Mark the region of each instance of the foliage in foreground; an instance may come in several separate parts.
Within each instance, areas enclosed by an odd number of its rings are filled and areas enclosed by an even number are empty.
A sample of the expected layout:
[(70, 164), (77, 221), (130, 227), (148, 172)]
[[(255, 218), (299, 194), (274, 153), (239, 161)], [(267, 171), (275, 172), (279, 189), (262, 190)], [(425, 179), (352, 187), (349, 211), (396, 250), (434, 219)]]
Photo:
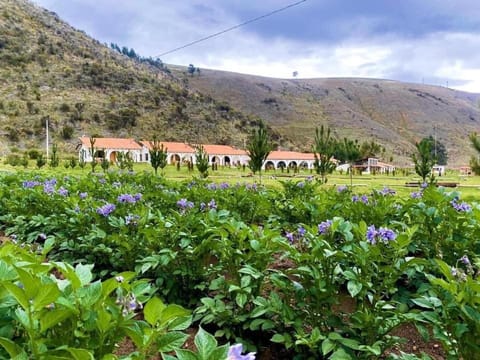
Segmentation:
[[(49, 248), (49, 262), (39, 267), (44, 284), (56, 283), (48, 271), (55, 268), (65, 276), (79, 269), (87, 268), (104, 283), (113, 283), (117, 289), (133, 285), (115, 282), (115, 275), (126, 273), (152, 280), (141, 284), (151, 298), (143, 311), (155, 309), (162, 303), (179, 304), (191, 310), (193, 322), (214, 333), (220, 343), (241, 341), (248, 350), (261, 352), (268, 347), (294, 359), (377, 359), (402, 340), (392, 335), (393, 330), (405, 323), (414, 323), (422, 335), (440, 340), (449, 359), (469, 358), (480, 350), (476, 340), (480, 334), (479, 263), (480, 212), (477, 205), (461, 201), (460, 194), (429, 186), (414, 192), (407, 198), (398, 197), (394, 190), (386, 188), (366, 193), (355, 193), (347, 187), (321, 189), (312, 177), (296, 182), (283, 182), (283, 189), (275, 190), (252, 184), (217, 184), (201, 180), (172, 184), (146, 173), (107, 172), (103, 174), (55, 179), (25, 174), (3, 175), (0, 187), (0, 223), (5, 234), (22, 243)], [(139, 349), (147, 349), (147, 344), (128, 329), (127, 335), (131, 337)], [(140, 328), (147, 329), (152, 326), (147, 317)], [(77, 327), (84, 331), (93, 331), (83, 322)], [(58, 261), (70, 263), (61, 266), (72, 270), (61, 272)], [(415, 356), (397, 354), (390, 357), (409, 359)], [(86, 263), (96, 264), (93, 269), (86, 267)], [(11, 279), (15, 285), (19, 274)], [(94, 305), (88, 310), (99, 311)]]

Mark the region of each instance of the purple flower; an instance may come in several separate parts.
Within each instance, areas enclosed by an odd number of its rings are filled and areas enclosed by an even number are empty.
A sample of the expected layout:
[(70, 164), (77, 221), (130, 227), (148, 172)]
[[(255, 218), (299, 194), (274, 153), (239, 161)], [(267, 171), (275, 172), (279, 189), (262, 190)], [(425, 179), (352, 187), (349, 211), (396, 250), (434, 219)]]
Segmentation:
[(49, 184), (45, 183), (43, 187), (44, 194), (45, 193), (49, 195), (53, 194), (55, 191), (54, 185)]
[(385, 196), (388, 195), (395, 195), (396, 193), (396, 191), (387, 187), (384, 187), (380, 192), (380, 194)]
[(294, 241), (294, 234), (290, 232), (286, 232), (285, 235), (285, 236), (289, 241), (292, 244)]
[(470, 265), (470, 261), (467, 255), (463, 255), (459, 260), (464, 264), (466, 265)]
[(318, 225), (318, 233), (322, 235), (323, 235), (327, 234), (329, 230), (331, 225), (332, 225), (332, 220), (328, 220), (323, 222)]
[(188, 199), (183, 198), (177, 201), (177, 205), (180, 209), (184, 211), (187, 209), (193, 208), (194, 204), (193, 202), (186, 200)]
[(229, 347), (228, 355), (227, 360), (255, 360), (255, 353), (251, 352), (245, 355), (242, 355), (243, 348), (243, 344), (236, 344)]
[(79, 195), (80, 199), (85, 199), (88, 195), (88, 193), (86, 192), (81, 192)]
[(305, 182), (298, 182), (297, 185), (298, 188), (304, 188), (305, 186)]
[(23, 184), (23, 188), (32, 188), (39, 185), (40, 183), (37, 181), (24, 181)]
[(217, 189), (217, 185), (215, 183), (211, 183), (206, 185), (209, 190), (215, 190)]
[(472, 208), (469, 204), (465, 202), (459, 203), (457, 202), (457, 198), (454, 198), (450, 203), (453, 207), (456, 210), (460, 212), (468, 212), (472, 210)]
[(358, 202), (359, 200), (359, 196), (357, 195), (353, 195), (352, 198), (352, 202)]
[(141, 193), (137, 193), (133, 196), (135, 200), (135, 201), (139, 201), (141, 200), (143, 195)]
[(377, 244), (376, 243), (376, 237), (377, 233), (374, 225), (372, 225), (367, 228), (367, 230), (366, 237), (368, 242), (373, 245)]
[(104, 178), (100, 178), (99, 181), (99, 183), (104, 184), (106, 183), (106, 180)]
[(374, 225), (372, 225), (367, 228), (366, 238), (368, 242), (373, 245), (377, 244), (377, 240), (379, 240), (385, 243), (395, 240), (397, 235), (396, 235), (394, 231), (385, 227), (380, 227), (377, 231)]
[(53, 179), (47, 180), (44, 181), (44, 185), (48, 185), (55, 186), (57, 184), (57, 180), (55, 178), (51, 178)]
[(210, 199), (212, 200), (208, 203), (208, 208), (211, 209), (217, 209), (217, 205), (214, 199)]
[(112, 187), (117, 188), (119, 188), (121, 185), (121, 183), (117, 181), (116, 181), (112, 183)]
[(201, 202), (200, 205), (200, 211), (204, 211), (207, 205), (203, 202)]
[(305, 180), (308, 182), (310, 182), (314, 180), (314, 176), (310, 175), (308, 176), (307, 176)]
[(96, 209), (97, 214), (101, 215), (105, 217), (109, 216), (116, 208), (116, 207), (114, 204), (108, 203)]
[(306, 229), (304, 227), (300, 226), (299, 226), (297, 230), (297, 232), (300, 238), (303, 238), (304, 237), (306, 233)]
[(428, 187), (428, 183), (425, 182), (420, 185), (420, 186), (422, 189), (426, 189)]
[(122, 194), (117, 197), (117, 201), (120, 203), (128, 203), (132, 204), (136, 202), (135, 197), (130, 194)]
[(380, 227), (378, 231), (378, 235), (383, 242), (387, 243), (388, 241), (392, 241), (396, 239), (396, 235), (394, 231), (390, 229), (382, 227)]
[(363, 195), (361, 196), (361, 200), (364, 204), (368, 204), (369, 200), (368, 202), (368, 197), (367, 195)]
[(64, 197), (68, 196), (69, 193), (68, 190), (63, 187), (60, 187), (57, 192), (60, 196), (64, 196)]
[(337, 192), (341, 193), (342, 192), (347, 190), (348, 188), (346, 185), (342, 185), (337, 187)]
[(458, 271), (455, 267), (451, 267), (451, 274), (452, 276), (456, 276), (458, 275)]
[(38, 240), (43, 241), (45, 241), (47, 239), (47, 235), (43, 233), (40, 233), (38, 236)]
[(74, 208), (74, 212), (76, 213), (80, 213), (80, 207), (78, 205)]
[(138, 215), (127, 215), (125, 219), (125, 224), (128, 225), (137, 226), (138, 222), (138, 221), (140, 218), (140, 216)]
[(414, 199), (422, 198), (423, 194), (420, 190), (419, 192), (412, 192), (410, 195), (411, 198)]
[(219, 187), (221, 188), (219, 189), (225, 190), (223, 189), (227, 189), (229, 188), (229, 184), (227, 183), (221, 183)]

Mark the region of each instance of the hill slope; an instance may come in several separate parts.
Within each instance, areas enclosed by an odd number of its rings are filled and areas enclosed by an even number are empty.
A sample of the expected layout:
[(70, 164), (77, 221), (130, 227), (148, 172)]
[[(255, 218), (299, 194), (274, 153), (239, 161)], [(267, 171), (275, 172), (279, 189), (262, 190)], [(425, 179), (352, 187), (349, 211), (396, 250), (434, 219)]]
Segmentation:
[(322, 124), (330, 126), (338, 137), (348, 136), (364, 140), (374, 139), (387, 148), (387, 154), (393, 155), (394, 161), (407, 164), (415, 143), (425, 136), (434, 135), (445, 145), (449, 154), (449, 164), (456, 165), (467, 163), (474, 151), (470, 149), (468, 134), (475, 131), (480, 133), (480, 115), (479, 106), (480, 94), (472, 94), (441, 87), (376, 79), (331, 78), (325, 79), (276, 79), (210, 70), (201, 70), (201, 76), (188, 77), (189, 86), (224, 101), (247, 113), (254, 114), (264, 119), (278, 131), (280, 135), (291, 143), (309, 150), (313, 137), (313, 129)]
[(188, 89), (160, 63), (141, 61), (143, 59), (131, 59), (111, 49), (65, 23), (55, 14), (40, 8), (25, 0), (0, 0), (0, 151), (4, 152), (13, 145), (21, 148), (40, 147), (45, 136), (45, 119), (50, 118), (52, 138), (67, 150), (73, 150), (78, 136), (96, 134), (102, 136), (126, 136), (138, 138), (151, 138), (155, 132), (164, 139), (194, 142), (199, 141), (241, 145), (250, 127), (259, 120), (254, 117), (247, 117), (228, 106), (198, 92)]
[(54, 140), (65, 150), (74, 150), (77, 136), (89, 135), (149, 138), (156, 134), (167, 140), (219, 143), (241, 146), (252, 128), (260, 118), (266, 120), (277, 146), (310, 151), (315, 127), (325, 124), (331, 127), (338, 138), (347, 136), (363, 140), (374, 139), (386, 148), (385, 161), (392, 157), (396, 164), (407, 165), (415, 142), (425, 136), (434, 135), (445, 145), (449, 154), (449, 165), (466, 164), (473, 153), (468, 141), (468, 134), (480, 129), (479, 94), (471, 94), (440, 87), (373, 79), (276, 79), (203, 69), (193, 76), (188, 75), (185, 68), (171, 65), (168, 70), (162, 63), (128, 58), (69, 26), (55, 14), (35, 6), (26, 0), (0, 0), (0, 152), (5, 153), (13, 146), (27, 148), (43, 146), (45, 134), (45, 121), (49, 117)]

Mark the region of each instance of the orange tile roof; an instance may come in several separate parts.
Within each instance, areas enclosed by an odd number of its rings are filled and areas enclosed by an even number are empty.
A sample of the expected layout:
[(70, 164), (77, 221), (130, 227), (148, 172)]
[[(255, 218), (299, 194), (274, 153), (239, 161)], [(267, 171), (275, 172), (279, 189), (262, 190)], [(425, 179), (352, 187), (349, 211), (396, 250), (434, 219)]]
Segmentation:
[(247, 153), (243, 150), (237, 149), (230, 146), (224, 145), (217, 145), (203, 144), (203, 146), (206, 152), (210, 155), (247, 155)]
[(267, 158), (267, 160), (314, 160), (314, 154), (312, 153), (305, 153), (290, 151), (272, 151)]
[[(170, 153), (195, 153), (195, 149), (189, 145), (184, 143), (178, 142), (160, 142), (168, 151)], [(146, 146), (149, 150), (151, 150), (153, 146), (153, 142), (151, 141), (141, 141), (142, 144)]]
[[(133, 150), (141, 150), (141, 146), (133, 139), (129, 138), (95, 138), (95, 142), (94, 146), (98, 149), (112, 149)], [(91, 144), (90, 143), (90, 138), (84, 136), (80, 138), (80, 140), (83, 146), (90, 148)]]

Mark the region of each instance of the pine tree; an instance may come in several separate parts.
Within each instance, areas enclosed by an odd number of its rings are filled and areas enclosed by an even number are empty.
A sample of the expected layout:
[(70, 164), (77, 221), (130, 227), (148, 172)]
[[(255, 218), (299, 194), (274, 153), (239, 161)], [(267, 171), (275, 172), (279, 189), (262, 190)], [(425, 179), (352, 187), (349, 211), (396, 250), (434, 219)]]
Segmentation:
[(259, 173), (260, 181), (261, 183), (261, 171), (263, 164), (272, 150), (272, 145), (269, 138), (265, 124), (261, 121), (258, 128), (253, 130), (252, 134), (247, 144), (247, 153), (250, 157), (249, 166), (254, 174)]

